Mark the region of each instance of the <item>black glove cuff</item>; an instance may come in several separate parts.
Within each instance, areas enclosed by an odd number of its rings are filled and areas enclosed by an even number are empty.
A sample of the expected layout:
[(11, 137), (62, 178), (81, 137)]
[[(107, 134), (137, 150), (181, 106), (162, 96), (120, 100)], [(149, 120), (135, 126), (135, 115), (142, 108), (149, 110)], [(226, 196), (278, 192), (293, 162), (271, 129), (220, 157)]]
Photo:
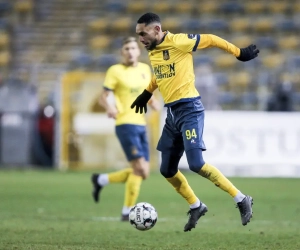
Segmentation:
[(152, 93), (151, 93), (145, 89), (142, 93), (141, 95), (142, 95), (144, 99), (145, 97), (145, 100), (149, 101), (152, 96)]

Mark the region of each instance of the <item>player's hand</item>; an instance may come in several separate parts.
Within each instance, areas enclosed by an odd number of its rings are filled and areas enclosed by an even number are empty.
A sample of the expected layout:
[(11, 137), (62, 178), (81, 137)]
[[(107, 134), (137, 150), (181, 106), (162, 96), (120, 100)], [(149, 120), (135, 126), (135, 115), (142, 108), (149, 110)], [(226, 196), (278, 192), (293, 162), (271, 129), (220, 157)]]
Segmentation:
[(132, 104), (131, 107), (131, 109), (134, 109), (135, 107), (135, 113), (139, 113), (142, 114), (144, 110), (144, 113), (148, 112), (147, 111), (147, 104), (151, 97), (152, 97), (152, 93), (151, 93), (146, 90), (144, 90), (136, 99)]
[(250, 46), (249, 44), (249, 46), (245, 48), (241, 48), (240, 51), (240, 55), (237, 59), (244, 62), (251, 60), (257, 57), (259, 52), (259, 51), (256, 46), (256, 45), (251, 44)]
[(117, 111), (116, 107), (111, 107), (107, 108), (107, 111), (106, 111), (109, 118), (117, 119), (116, 118), (118, 113), (118, 109)]

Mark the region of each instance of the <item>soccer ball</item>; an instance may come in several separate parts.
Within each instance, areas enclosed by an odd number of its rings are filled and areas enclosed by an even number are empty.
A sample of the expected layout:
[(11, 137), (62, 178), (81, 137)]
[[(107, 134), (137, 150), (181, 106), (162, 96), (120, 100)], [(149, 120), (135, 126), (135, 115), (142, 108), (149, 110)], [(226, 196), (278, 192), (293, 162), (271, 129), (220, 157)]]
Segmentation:
[(141, 202), (137, 204), (132, 208), (131, 209), (129, 215), (129, 221), (132, 226), (137, 229), (143, 231), (149, 230), (149, 229), (153, 228), (157, 221), (158, 216), (156, 211), (154, 207), (150, 204), (146, 202)]

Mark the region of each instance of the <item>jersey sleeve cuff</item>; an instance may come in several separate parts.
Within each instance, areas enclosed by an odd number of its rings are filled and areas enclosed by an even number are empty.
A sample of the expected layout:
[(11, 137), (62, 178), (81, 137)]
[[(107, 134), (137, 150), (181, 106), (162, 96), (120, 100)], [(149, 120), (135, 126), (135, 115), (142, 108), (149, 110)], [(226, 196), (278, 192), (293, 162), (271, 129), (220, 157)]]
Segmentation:
[(196, 41), (192, 51), (196, 51), (200, 41), (200, 36), (198, 33), (196, 36)]

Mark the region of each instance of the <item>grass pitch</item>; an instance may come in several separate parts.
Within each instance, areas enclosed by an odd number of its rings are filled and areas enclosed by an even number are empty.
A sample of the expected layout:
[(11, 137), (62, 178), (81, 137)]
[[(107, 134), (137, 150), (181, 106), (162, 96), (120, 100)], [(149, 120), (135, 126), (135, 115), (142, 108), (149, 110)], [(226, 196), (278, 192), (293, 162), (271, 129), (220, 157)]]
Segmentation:
[(242, 249), (300, 249), (300, 197), (298, 193), (300, 189), (300, 179), (255, 179), (235, 178), (231, 179), (240, 190), (254, 197), (254, 216), (250, 224), (245, 227), (241, 225), (239, 214), (232, 199), (224, 192), (220, 190), (208, 181), (195, 174), (189, 173), (185, 174), (198, 197), (208, 205), (209, 212), (199, 222), (196, 228), (190, 232), (183, 232), (183, 228), (187, 220), (188, 205), (158, 173), (153, 173), (151, 177), (143, 183), (141, 193), (138, 201), (145, 201), (154, 205), (158, 212), (158, 221), (155, 227), (149, 231), (142, 232), (135, 229), (128, 223), (119, 221), (121, 208), (123, 203), (124, 186), (120, 184), (105, 187), (102, 194), (100, 204), (95, 204), (92, 199), (91, 194), (90, 173), (84, 172), (26, 171), (0, 171), (0, 249), (11, 250), (27, 249), (33, 250), (56, 249), (64, 250), (134, 249), (186, 249), (221, 249), (225, 250)]

